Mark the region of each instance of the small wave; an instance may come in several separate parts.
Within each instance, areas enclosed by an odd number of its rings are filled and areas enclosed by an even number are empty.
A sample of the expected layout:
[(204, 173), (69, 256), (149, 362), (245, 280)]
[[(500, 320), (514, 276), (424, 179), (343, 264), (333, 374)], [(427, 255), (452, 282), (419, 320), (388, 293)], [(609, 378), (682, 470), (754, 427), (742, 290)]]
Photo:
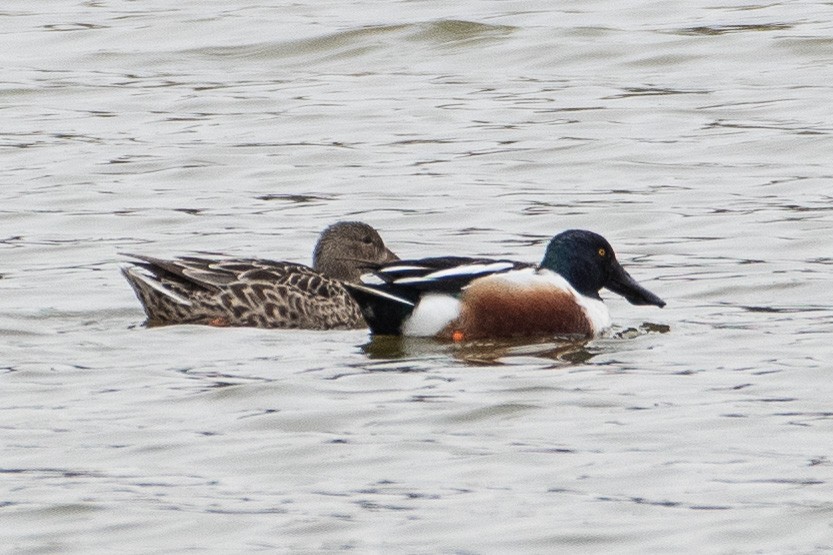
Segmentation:
[(469, 46), (502, 38), (514, 31), (514, 26), (494, 25), (462, 20), (437, 20), (428, 22), (404, 24), (370, 26), (345, 30), (314, 37), (284, 41), (271, 41), (253, 44), (233, 46), (207, 47), (185, 52), (210, 57), (239, 59), (246, 58), (273, 59), (302, 58), (307, 62), (311, 56), (323, 56), (325, 60), (359, 56), (403, 45), (412, 50), (414, 42), (429, 47)]
[(700, 36), (704, 35), (709, 36), (720, 35), (743, 32), (760, 32), (775, 31), (791, 29), (793, 26), (789, 24), (774, 23), (770, 24), (737, 24), (713, 25), (689, 27), (675, 30), (675, 34)]

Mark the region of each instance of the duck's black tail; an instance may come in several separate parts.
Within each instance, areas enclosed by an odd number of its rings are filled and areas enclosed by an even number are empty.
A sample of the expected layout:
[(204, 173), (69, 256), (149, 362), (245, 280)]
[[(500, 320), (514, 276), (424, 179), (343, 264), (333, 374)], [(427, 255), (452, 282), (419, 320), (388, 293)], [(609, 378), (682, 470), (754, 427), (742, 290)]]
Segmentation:
[(363, 284), (344, 283), (345, 287), (359, 306), (364, 317), (373, 335), (402, 335), (402, 324), (414, 310), (419, 293), (415, 291), (409, 296), (407, 291), (400, 291), (388, 284), (378, 286)]

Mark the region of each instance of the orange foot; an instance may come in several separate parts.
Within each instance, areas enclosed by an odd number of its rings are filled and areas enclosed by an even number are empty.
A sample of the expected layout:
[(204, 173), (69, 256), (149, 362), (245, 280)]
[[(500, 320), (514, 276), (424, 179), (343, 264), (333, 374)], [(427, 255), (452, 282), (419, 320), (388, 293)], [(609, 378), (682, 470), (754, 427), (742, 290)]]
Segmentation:
[(226, 318), (222, 317), (215, 317), (207, 322), (207, 325), (217, 327), (226, 327), (230, 326), (230, 322)]

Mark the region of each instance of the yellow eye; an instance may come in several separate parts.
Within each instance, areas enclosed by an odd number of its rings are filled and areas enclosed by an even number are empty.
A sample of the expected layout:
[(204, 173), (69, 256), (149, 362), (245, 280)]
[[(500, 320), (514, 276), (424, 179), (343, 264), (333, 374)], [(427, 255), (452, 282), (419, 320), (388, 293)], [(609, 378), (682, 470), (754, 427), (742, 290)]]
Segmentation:
[(599, 256), (604, 257), (606, 256), (606, 249), (602, 247), (603, 248), (599, 248), (598, 251)]

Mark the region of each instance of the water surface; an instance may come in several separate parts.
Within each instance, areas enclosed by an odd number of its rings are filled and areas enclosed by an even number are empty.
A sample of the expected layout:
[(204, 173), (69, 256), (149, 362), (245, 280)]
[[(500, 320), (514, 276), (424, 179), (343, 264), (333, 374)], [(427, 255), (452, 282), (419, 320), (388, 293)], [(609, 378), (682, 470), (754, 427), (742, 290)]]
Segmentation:
[[(532, 553), (575, 552), (820, 553), (833, 551), (833, 463), (830, 458), (833, 229), (830, 6), (823, 3), (467, 2), (257, 4), (12, 2), (0, 18), (4, 78), (0, 90), (0, 335), (2, 544), (15, 553), (178, 552), (283, 552)], [(401, 256), (452, 254), (497, 256), (538, 261), (550, 236), (571, 226), (604, 233), (631, 274), (669, 303), (662, 311), (606, 296), (615, 324), (612, 336), (584, 343), (535, 342), (453, 345), (421, 340), (371, 340), (366, 332), (309, 332), (195, 327), (143, 328), (141, 307), (118, 271), (122, 251), (164, 256), (205, 251), (308, 262), (319, 230), (339, 219), (367, 220)]]

